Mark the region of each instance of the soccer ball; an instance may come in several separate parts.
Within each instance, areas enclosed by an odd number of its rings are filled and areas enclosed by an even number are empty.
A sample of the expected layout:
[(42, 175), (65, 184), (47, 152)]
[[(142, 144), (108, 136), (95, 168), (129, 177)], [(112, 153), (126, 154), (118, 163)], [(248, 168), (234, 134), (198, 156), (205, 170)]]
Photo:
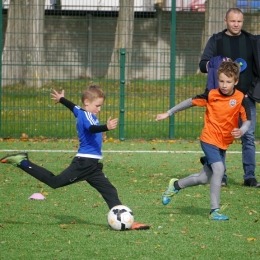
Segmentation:
[(119, 205), (114, 207), (109, 211), (108, 216), (108, 223), (112, 229), (117, 230), (123, 231), (124, 230), (129, 230), (131, 227), (134, 221), (134, 216), (132, 210), (126, 206), (122, 205)]

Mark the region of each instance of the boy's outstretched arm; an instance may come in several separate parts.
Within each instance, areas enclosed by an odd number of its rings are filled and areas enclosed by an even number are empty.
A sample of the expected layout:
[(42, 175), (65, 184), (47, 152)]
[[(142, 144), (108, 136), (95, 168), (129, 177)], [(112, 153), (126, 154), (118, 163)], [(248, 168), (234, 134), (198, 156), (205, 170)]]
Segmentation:
[(61, 98), (65, 96), (64, 95), (65, 91), (63, 89), (60, 94), (55, 90), (52, 91), (55, 93), (51, 93), (52, 98), (50, 99), (55, 100), (55, 103), (59, 103)]
[(63, 104), (65, 106), (70, 110), (71, 110), (72, 113), (73, 111), (73, 109), (76, 105), (72, 102), (66, 99), (65, 100), (64, 94), (64, 90), (61, 91), (61, 93), (59, 93), (55, 90), (54, 89), (52, 94), (51, 92), (51, 99), (56, 101), (55, 102), (56, 104), (59, 103)]
[(159, 114), (157, 115), (156, 120), (157, 121), (165, 119), (173, 114), (177, 113), (178, 112), (186, 109), (195, 105), (192, 104), (192, 98), (190, 98), (186, 100), (173, 107), (165, 113)]

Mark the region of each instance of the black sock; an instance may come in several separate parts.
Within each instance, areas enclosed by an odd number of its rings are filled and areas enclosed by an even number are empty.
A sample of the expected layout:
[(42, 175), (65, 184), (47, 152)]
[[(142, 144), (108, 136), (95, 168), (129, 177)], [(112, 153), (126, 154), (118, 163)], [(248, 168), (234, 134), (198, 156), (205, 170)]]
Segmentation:
[(174, 187), (176, 190), (180, 190), (181, 189), (178, 183), (178, 181), (175, 181), (174, 183)]
[(217, 209), (216, 207), (215, 209), (211, 209), (210, 214)]

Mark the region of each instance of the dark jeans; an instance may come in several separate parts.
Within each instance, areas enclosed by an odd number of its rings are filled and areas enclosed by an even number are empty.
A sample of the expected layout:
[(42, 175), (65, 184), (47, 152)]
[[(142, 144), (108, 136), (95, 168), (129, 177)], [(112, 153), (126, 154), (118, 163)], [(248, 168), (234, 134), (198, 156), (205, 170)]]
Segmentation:
[(241, 137), (242, 143), (242, 157), (243, 163), (244, 175), (243, 177), (245, 180), (251, 178), (255, 178), (255, 169), (256, 165), (255, 158), (255, 139), (254, 132), (255, 134), (256, 116), (256, 109), (255, 102), (251, 98), (247, 98), (250, 107), (251, 115), (251, 124), (249, 130)]
[[(255, 138), (254, 133), (255, 135), (256, 115), (256, 108), (255, 101), (248, 97), (247, 100), (249, 104), (251, 113), (251, 124), (249, 130), (241, 137), (242, 145), (242, 158), (244, 174), (243, 176), (244, 180), (250, 179), (251, 178), (255, 178), (255, 169), (256, 165), (255, 156)], [(227, 178), (227, 175), (225, 173), (224, 178)], [(240, 119), (240, 127), (242, 123)]]

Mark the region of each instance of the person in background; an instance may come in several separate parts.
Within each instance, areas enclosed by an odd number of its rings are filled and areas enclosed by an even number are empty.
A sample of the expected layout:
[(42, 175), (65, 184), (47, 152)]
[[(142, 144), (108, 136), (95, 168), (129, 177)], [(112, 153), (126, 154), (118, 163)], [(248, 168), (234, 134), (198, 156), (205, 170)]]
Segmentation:
[[(244, 174), (243, 176), (244, 182), (244, 186), (259, 188), (260, 184), (257, 180), (255, 174), (256, 163), (255, 158), (255, 139), (254, 135), (256, 122), (256, 111), (255, 98), (250, 93), (250, 89), (255, 80), (258, 80), (260, 89), (260, 35), (253, 35), (241, 29), (243, 28), (244, 16), (242, 12), (239, 8), (230, 8), (226, 13), (224, 21), (226, 25), (226, 29), (210, 37), (203, 52), (199, 65), (201, 72), (206, 73), (208, 72), (208, 65), (211, 58), (217, 56), (224, 56), (234, 60), (241, 58), (245, 60), (247, 64), (247, 69), (240, 74), (239, 82), (236, 86), (236, 89), (242, 92), (248, 101), (251, 112), (251, 125), (248, 131), (241, 137), (242, 143), (242, 158)], [(227, 186), (227, 174), (224, 174), (222, 181), (222, 186)]]

